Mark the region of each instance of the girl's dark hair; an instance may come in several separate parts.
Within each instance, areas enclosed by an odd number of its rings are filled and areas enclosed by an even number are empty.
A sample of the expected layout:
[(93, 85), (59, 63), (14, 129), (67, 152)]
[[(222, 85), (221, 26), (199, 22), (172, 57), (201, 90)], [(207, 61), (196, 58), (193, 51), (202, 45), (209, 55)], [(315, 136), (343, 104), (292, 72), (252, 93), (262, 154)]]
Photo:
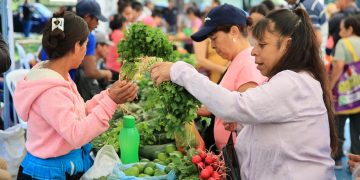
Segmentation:
[(89, 30), (86, 22), (82, 18), (78, 16), (74, 13), (67, 11), (60, 13), (54, 13), (53, 18), (64, 18), (64, 32), (58, 28), (52, 29), (52, 18), (48, 21), (43, 31), (42, 45), (44, 49), (50, 60), (62, 57), (74, 48), (75, 43), (79, 41), (81, 46), (87, 39), (89, 34)]
[[(332, 155), (334, 155), (337, 150), (337, 135), (335, 125), (335, 118), (333, 106), (331, 98), (331, 93), (323, 62), (320, 56), (319, 47), (317, 44), (316, 36), (312, 24), (308, 15), (305, 10), (298, 8), (292, 11), (286, 9), (282, 9), (274, 11), (267, 15), (267, 17), (259, 21), (253, 30), (253, 36), (258, 40), (263, 40), (266, 31), (279, 34), (282, 37), (291, 37), (291, 42), (288, 46), (286, 52), (275, 66), (270, 73), (270, 78), (281, 71), (290, 70), (297, 72), (304, 71), (311, 73), (316, 80), (320, 82), (323, 92), (323, 100), (327, 110), (330, 132)], [(273, 22), (274, 26), (270, 26)]]
[(226, 32), (224, 33), (229, 33), (231, 29), (232, 26), (236, 26), (239, 30), (243, 37), (247, 37), (248, 35), (248, 30), (247, 28), (251, 26), (252, 26), (252, 21), (250, 17), (247, 17), (246, 24), (246, 25), (229, 24), (227, 25), (218, 26), (214, 31), (210, 33), (209, 37), (215, 33), (219, 31)]
[(133, 1), (131, 4), (132, 9), (133, 9), (138, 12), (142, 11), (143, 10), (143, 6), (140, 2), (136, 1)]
[(264, 2), (263, 0), (261, 4), (263, 4), (267, 7), (269, 11), (271, 11), (275, 9), (275, 5), (272, 0), (264, 0)]
[(255, 6), (250, 9), (249, 14), (256, 13), (263, 14), (261, 15), (266, 16), (269, 12), (268, 8), (263, 4), (258, 4), (260, 5)]
[(344, 24), (344, 26), (347, 30), (350, 27), (352, 27), (353, 31), (354, 34), (358, 36), (360, 36), (360, 16), (358, 15), (350, 15), (346, 17), (342, 20)]
[(117, 14), (115, 14), (109, 24), (111, 29), (113, 30), (113, 31), (117, 29), (121, 29), (126, 21), (126, 18), (121, 15)]
[(126, 7), (130, 6), (131, 8), (132, 1), (130, 0), (118, 0), (118, 4), (117, 2), (118, 8), (118, 13), (120, 14), (124, 13), (123, 12), (126, 8)]

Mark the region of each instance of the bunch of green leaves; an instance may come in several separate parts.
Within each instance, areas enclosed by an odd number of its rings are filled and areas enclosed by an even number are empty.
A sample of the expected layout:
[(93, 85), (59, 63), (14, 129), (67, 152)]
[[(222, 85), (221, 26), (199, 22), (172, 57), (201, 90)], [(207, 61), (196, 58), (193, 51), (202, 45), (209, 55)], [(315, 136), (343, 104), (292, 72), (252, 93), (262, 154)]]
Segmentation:
[(125, 39), (119, 43), (118, 47), (118, 51), (120, 55), (120, 59), (123, 63), (122, 70), (121, 68), (122, 79), (133, 79), (135, 75), (138, 70), (138, 67), (139, 57), (148, 56), (157, 57), (166, 59), (170, 58), (173, 51), (173, 45), (168, 41), (166, 36), (162, 33), (160, 29), (155, 28), (151, 28), (141, 23), (139, 23), (131, 26), (125, 35)]
[[(125, 35), (125, 41), (121, 41), (118, 47), (119, 52), (123, 66), (121, 74), (128, 77), (127, 80), (133, 80), (133, 78), (138, 71), (143, 74), (149, 71), (150, 66), (155, 63), (161, 61), (169, 61), (173, 62), (179, 59), (177, 53), (173, 51), (172, 45), (164, 33), (163, 33), (158, 29), (149, 27), (142, 24), (133, 24)], [(158, 126), (163, 127), (166, 133), (166, 137), (170, 139), (174, 139), (174, 132), (184, 132), (184, 125), (193, 121), (197, 115), (195, 114), (200, 103), (182, 87), (169, 82), (165, 82), (150, 89), (149, 88), (145, 98), (141, 93), (142, 100), (149, 101), (148, 103), (144, 103), (145, 110), (154, 109), (159, 117), (158, 120)]]
[(170, 158), (172, 162), (174, 165), (177, 177), (177, 179), (184, 180), (189, 180), (198, 179), (199, 176), (197, 168), (192, 162), (192, 156), (189, 155), (189, 154), (185, 156), (180, 156), (177, 154), (170, 154)]

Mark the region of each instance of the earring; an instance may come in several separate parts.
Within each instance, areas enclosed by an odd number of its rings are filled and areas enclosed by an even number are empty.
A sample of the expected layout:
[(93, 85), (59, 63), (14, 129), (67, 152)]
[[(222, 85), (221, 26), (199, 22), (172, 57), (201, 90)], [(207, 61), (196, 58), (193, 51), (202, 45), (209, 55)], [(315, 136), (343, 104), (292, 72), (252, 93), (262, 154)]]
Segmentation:
[(232, 40), (235, 44), (236, 41), (235, 38), (232, 38)]

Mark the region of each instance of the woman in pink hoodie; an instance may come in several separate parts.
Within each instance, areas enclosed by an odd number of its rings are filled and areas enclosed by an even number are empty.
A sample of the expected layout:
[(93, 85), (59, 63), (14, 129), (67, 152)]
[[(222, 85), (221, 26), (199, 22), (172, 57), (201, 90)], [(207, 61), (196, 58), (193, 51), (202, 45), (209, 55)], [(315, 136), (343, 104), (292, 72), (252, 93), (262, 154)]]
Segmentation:
[(42, 44), (46, 53), (48, 54), (49, 60), (38, 64), (28, 73), (24, 79), (17, 84), (14, 97), (14, 101), (16, 109), (20, 117), (28, 123), (26, 148), (28, 152), (21, 165), (19, 170), (18, 179), (79, 179), (84, 172), (92, 165), (92, 160), (89, 154), (91, 147), (88, 143), (94, 138), (107, 130), (109, 126), (108, 122), (111, 118), (118, 104), (124, 103), (133, 100), (137, 94), (137, 85), (123, 81), (118, 81), (109, 89), (103, 91), (85, 103), (77, 91), (75, 83), (72, 81), (68, 72), (69, 70), (78, 68), (85, 54), (86, 50), (87, 39), (89, 32), (86, 22), (81, 18), (70, 12), (65, 12), (61, 14), (56, 14), (49, 21), (44, 29)]

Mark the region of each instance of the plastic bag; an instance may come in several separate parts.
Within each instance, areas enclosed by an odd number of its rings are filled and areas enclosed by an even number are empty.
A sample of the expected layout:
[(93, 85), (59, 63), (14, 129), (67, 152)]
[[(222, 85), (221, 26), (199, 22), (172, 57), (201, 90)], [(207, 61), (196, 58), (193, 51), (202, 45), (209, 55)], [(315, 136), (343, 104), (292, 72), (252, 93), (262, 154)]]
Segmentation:
[(8, 169), (13, 179), (16, 179), (18, 173), (19, 167), (22, 161), (26, 154), (25, 141), (25, 132), (23, 128), (21, 128), (20, 124), (16, 124), (18, 125), (9, 128), (4, 131), (0, 129), (0, 157), (7, 161)]
[(113, 146), (109, 145), (106, 145), (100, 149), (97, 154), (93, 165), (82, 177), (81, 179), (87, 180), (88, 179), (97, 179), (101, 177), (110, 175), (117, 163), (121, 162)]
[[(172, 170), (167, 174), (162, 176), (144, 177), (126, 176), (123, 170), (125, 170), (131, 167), (136, 164), (145, 164), (148, 162), (140, 162), (138, 163), (126, 164), (126, 165), (119, 163), (114, 167), (112, 172), (110, 176), (106, 179), (111, 180), (115, 180), (119, 179), (124, 180), (175, 180), (176, 178), (176, 174), (174, 170)], [(161, 165), (156, 163), (156, 165), (160, 170), (164, 170), (165, 168), (165, 166)]]
[(183, 151), (184, 148), (189, 147), (200, 149), (205, 149), (205, 143), (197, 129), (194, 122), (190, 123), (185, 125), (185, 131), (183, 132), (176, 132), (175, 135), (175, 139), (176, 145), (179, 151)]
[(227, 172), (226, 170), (228, 180), (241, 180), (240, 171), (240, 166), (234, 145), (233, 140), (233, 134), (231, 133), (228, 139), (228, 141), (224, 148), (223, 149), (223, 155)]

